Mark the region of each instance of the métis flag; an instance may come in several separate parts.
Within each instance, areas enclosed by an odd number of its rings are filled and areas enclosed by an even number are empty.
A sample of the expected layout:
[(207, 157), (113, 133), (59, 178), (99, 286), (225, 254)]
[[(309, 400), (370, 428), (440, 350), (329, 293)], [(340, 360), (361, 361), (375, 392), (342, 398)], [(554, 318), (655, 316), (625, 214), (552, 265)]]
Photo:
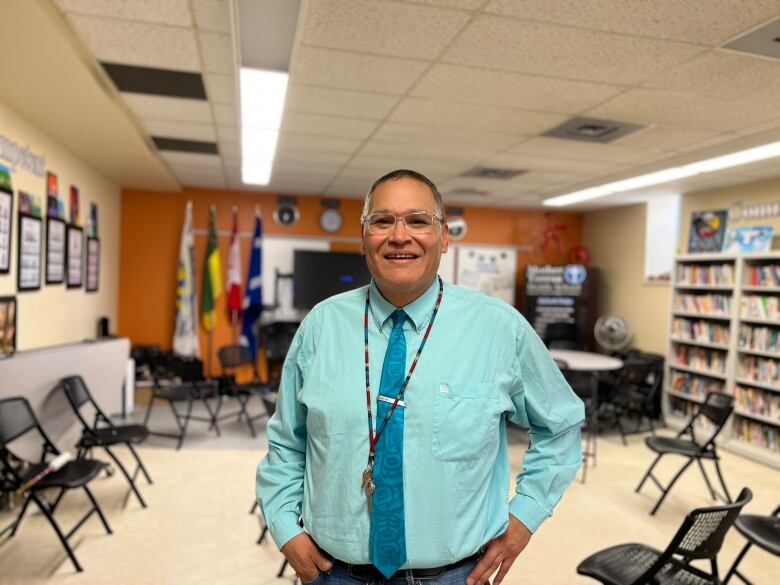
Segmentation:
[(207, 247), (204, 262), (204, 272), (202, 284), (202, 294), (201, 317), (203, 326), (206, 331), (211, 332), (215, 328), (217, 321), (215, 306), (217, 300), (223, 292), (221, 263), (217, 238), (217, 227), (216, 208), (212, 204), (210, 212)]
[(241, 258), (240, 245), (238, 234), (238, 207), (233, 207), (233, 225), (228, 260), (228, 269), (226, 286), (228, 297), (227, 305), (231, 319), (231, 323), (235, 325), (242, 305), (242, 283), (240, 271)]
[(197, 296), (195, 284), (194, 236), (192, 222), (192, 202), (188, 200), (185, 211), (184, 224), (182, 229), (177, 272), (176, 307), (176, 321), (173, 339), (173, 353), (183, 356), (194, 357), (200, 357), (199, 340), (197, 326)]
[(262, 220), (259, 208), (256, 208), (255, 227), (249, 264), (246, 289), (243, 301), (243, 319), (240, 343), (248, 347), (252, 356), (256, 356), (258, 344), (257, 335), (257, 326), (262, 310)]

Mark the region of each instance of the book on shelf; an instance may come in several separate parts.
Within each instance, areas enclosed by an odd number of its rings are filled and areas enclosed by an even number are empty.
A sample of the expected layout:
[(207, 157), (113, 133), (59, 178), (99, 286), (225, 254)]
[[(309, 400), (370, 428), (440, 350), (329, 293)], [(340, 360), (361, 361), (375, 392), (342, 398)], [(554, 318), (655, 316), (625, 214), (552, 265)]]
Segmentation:
[(755, 295), (744, 295), (741, 300), (741, 314), (742, 318), (766, 320), (777, 321), (780, 325), (780, 300), (777, 296)]
[(679, 264), (677, 267), (677, 284), (690, 285), (729, 286), (734, 284), (734, 268), (732, 264), (714, 264), (708, 265), (686, 264)]
[(780, 372), (779, 363), (776, 359), (749, 355), (741, 355), (739, 362), (739, 368), (738, 377), (756, 382), (763, 383), (779, 387), (778, 376)]
[(729, 327), (719, 323), (703, 320), (694, 320), (682, 317), (674, 317), (672, 325), (672, 336), (677, 339), (694, 341), (706, 343), (724, 344), (728, 344), (729, 340)]
[(682, 345), (678, 345), (676, 353), (676, 358), (679, 365), (691, 367), (697, 369), (710, 371), (719, 374), (725, 373), (726, 361), (726, 353), (722, 350), (701, 348)]
[(780, 264), (770, 264), (766, 265), (752, 265), (746, 267), (746, 274), (745, 283), (750, 286), (780, 287)]
[(738, 346), (741, 349), (769, 352), (776, 352), (780, 355), (780, 339), (779, 337), (780, 329), (772, 326), (755, 326), (748, 324), (741, 324), (739, 329)]
[(701, 399), (708, 393), (713, 392), (722, 392), (724, 388), (723, 382), (715, 379), (705, 377), (687, 372), (673, 371), (671, 377), (669, 384), (669, 389), (677, 393), (691, 396), (692, 398)]
[(757, 415), (776, 421), (780, 426), (780, 394), (776, 394), (770, 391), (748, 387), (738, 384), (734, 388), (735, 406), (738, 410)]
[(760, 422), (741, 417), (737, 415), (734, 419), (733, 426), (733, 436), (740, 441), (775, 452), (780, 451), (780, 435), (777, 428)]
[(691, 313), (726, 315), (730, 313), (730, 301), (731, 297), (729, 295), (701, 294), (678, 294), (676, 297), (675, 310)]

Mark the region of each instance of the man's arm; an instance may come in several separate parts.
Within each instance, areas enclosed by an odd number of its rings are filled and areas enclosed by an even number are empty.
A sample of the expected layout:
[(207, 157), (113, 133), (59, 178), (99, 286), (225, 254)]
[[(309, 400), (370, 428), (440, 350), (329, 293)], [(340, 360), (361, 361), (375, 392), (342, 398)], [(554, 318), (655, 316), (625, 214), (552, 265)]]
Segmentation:
[(267, 429), (269, 451), (258, 466), (256, 480), (256, 496), (272, 537), (303, 582), (313, 580), (319, 571), (330, 569), (330, 563), (321, 553), (299, 522), (302, 507), (306, 452), (306, 408), (297, 401), (297, 395), (303, 384), (305, 361), (304, 341), (305, 337), (305, 322), (298, 330), (285, 359), (275, 413), (268, 422)]
[(517, 476), (516, 493), (509, 503), (509, 519), (507, 531), (489, 543), (482, 559), (467, 578), (467, 585), (478, 585), (488, 581), (491, 575), (498, 569), (494, 585), (500, 584), (514, 561), (527, 545), (532, 535), (552, 511), (575, 476), (581, 464), (581, 448), (580, 427), (584, 417), (583, 402), (574, 394), (550, 356), (548, 350), (527, 322), (522, 319), (517, 336), (517, 362), (513, 374), (517, 385), (511, 396), (516, 409), (509, 419), (529, 429), (530, 446), (524, 456), (522, 472)]

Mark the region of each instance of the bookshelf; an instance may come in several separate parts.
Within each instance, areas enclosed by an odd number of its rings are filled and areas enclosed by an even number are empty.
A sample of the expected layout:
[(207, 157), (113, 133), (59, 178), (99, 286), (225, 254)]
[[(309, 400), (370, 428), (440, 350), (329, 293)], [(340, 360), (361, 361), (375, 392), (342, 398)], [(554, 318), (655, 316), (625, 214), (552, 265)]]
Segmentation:
[(736, 398), (734, 412), (720, 440), (723, 447), (780, 469), (780, 253), (761, 254), (715, 255), (690, 254), (677, 257), (674, 270), (666, 383), (663, 405), (667, 423), (672, 427), (680, 427), (709, 392), (730, 393)]

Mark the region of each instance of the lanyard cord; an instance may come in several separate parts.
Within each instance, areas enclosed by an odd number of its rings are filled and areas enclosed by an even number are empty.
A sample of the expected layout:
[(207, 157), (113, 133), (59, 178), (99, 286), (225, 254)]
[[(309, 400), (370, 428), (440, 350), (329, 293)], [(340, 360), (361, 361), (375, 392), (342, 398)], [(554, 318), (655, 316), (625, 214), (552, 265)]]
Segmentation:
[(424, 335), (405, 380), (376, 434), (373, 429), (373, 419), (371, 409), (371, 402), (368, 335), (370, 300), (370, 286), (367, 291), (364, 318), (364, 343), (366, 386), (366, 396), (369, 434), (369, 466), (374, 462), (375, 449), (380, 437), (403, 395), (430, 333), (443, 296), (443, 280), (438, 276), (439, 288), (436, 302)]

